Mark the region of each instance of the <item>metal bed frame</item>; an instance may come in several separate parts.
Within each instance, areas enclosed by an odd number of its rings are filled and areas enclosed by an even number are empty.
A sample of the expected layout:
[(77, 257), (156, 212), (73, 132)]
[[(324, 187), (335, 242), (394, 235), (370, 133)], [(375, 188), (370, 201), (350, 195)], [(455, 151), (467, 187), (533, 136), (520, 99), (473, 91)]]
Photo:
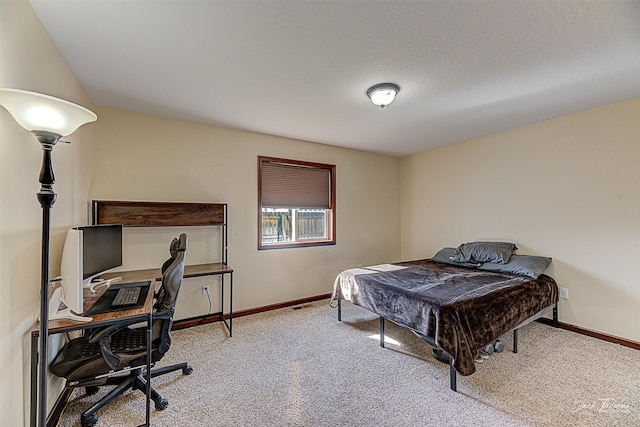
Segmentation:
[[(543, 315), (549, 310), (546, 310), (541, 313), (534, 316), (530, 319), (519, 325), (513, 329), (513, 353), (518, 353), (518, 329)], [(454, 360), (448, 355), (449, 360), (450, 380), (450, 389), (455, 392), (457, 392), (457, 373), (453, 366)], [(381, 347), (385, 348), (384, 334), (385, 318), (380, 316), (379, 320), (380, 326), (379, 342)], [(552, 326), (559, 327), (558, 314), (558, 302), (552, 306), (553, 320)], [(432, 339), (416, 332), (419, 337), (435, 348), (438, 347)], [(337, 299), (338, 321), (342, 321), (342, 299)]]

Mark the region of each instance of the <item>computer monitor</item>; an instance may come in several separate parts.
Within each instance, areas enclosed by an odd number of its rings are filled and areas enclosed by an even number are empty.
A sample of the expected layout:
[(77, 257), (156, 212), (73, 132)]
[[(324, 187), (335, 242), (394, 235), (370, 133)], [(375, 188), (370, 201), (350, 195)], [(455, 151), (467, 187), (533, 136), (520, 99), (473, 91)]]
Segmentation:
[[(72, 314), (83, 314), (83, 289), (91, 287), (93, 279), (101, 274), (116, 268), (122, 266), (122, 225), (118, 224), (112, 225), (99, 225), (78, 227), (68, 230), (62, 254), (61, 273), (61, 291), (56, 290), (52, 298), (50, 308), (50, 318), (74, 318), (74, 320), (83, 320)], [(71, 312), (56, 310), (59, 303), (59, 297)]]

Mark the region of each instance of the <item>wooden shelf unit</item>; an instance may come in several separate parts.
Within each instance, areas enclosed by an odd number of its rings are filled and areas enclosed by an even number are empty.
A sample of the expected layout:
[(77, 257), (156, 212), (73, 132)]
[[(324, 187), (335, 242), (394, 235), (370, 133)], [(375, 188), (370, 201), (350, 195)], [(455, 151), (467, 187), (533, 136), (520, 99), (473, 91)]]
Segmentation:
[[(157, 202), (98, 200), (92, 200), (92, 220), (94, 225), (105, 224), (121, 224), (125, 227), (173, 227), (196, 226), (217, 226), (222, 228), (221, 242), (222, 246), (221, 262), (191, 265), (185, 266), (185, 277), (193, 277), (213, 275), (221, 276), (221, 304), (224, 305), (224, 280), (225, 274), (229, 274), (230, 279), (229, 306), (228, 323), (222, 310), (202, 317), (219, 315), (226, 326), (230, 336), (232, 336), (233, 269), (228, 266), (228, 241), (227, 216), (228, 208), (226, 203)], [(132, 273), (134, 278), (136, 273), (147, 275), (151, 270), (142, 270)], [(108, 276), (118, 276), (117, 272)]]
[(120, 201), (102, 200), (93, 200), (92, 207), (93, 224), (121, 224), (126, 227), (169, 227), (192, 226), (222, 226), (222, 263), (226, 265), (228, 253), (227, 226), (227, 203), (158, 202)]

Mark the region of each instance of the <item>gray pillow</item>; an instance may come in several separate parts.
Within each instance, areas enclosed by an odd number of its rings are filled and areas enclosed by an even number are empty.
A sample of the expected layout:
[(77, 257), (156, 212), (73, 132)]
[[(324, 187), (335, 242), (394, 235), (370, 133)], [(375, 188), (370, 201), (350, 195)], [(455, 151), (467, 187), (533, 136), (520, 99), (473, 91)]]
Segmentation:
[(544, 272), (550, 264), (552, 260), (551, 258), (539, 256), (521, 255), (512, 255), (510, 259), (506, 264), (494, 263), (484, 263), (477, 268), (484, 270), (504, 272), (536, 278)]
[(471, 267), (476, 268), (482, 263), (477, 262), (457, 262), (452, 260), (453, 253), (456, 252), (454, 248), (445, 247), (437, 252), (431, 259), (434, 261), (442, 262), (443, 263), (461, 266), (467, 267)]
[(507, 242), (472, 242), (462, 244), (455, 250), (452, 256), (452, 260), (458, 262), (477, 262), (482, 263), (487, 262), (503, 264), (507, 263), (511, 257), (513, 252), (517, 247), (515, 244)]

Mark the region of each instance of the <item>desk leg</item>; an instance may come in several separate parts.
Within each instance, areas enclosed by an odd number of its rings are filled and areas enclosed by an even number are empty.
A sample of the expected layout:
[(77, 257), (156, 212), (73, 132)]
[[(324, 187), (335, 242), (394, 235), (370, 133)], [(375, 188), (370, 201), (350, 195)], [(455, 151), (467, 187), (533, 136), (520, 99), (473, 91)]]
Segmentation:
[(221, 320), (227, 327), (229, 329), (228, 325), (226, 325), (226, 322), (224, 316), (224, 274), (220, 274), (222, 275), (219, 275), (220, 279), (221, 294), (220, 305)]
[(30, 427), (36, 427), (37, 409), (37, 379), (38, 357), (38, 345), (39, 335), (31, 333), (31, 366), (30, 389)]
[(231, 328), (230, 324), (227, 323), (224, 317), (224, 291), (225, 279), (224, 281), (225, 275), (221, 273), (220, 277), (221, 283), (220, 281), (221, 291), (220, 309), (221, 313), (221, 319), (223, 323), (227, 328), (229, 332), (230, 337), (231, 335)]
[(220, 300), (221, 307), (220, 311), (221, 315), (221, 319), (224, 325), (226, 326), (229, 333), (229, 337), (232, 337), (232, 333), (233, 311), (232, 307), (233, 301), (233, 274), (231, 271), (230, 275), (230, 279), (229, 304), (229, 314), (228, 323), (224, 316), (224, 295), (225, 277), (225, 273), (220, 274), (221, 296), (221, 302)]
[(229, 307), (229, 336), (232, 337), (232, 331), (233, 311), (232, 307), (233, 297), (233, 273), (231, 273), (230, 276), (230, 295), (229, 300), (230, 298)]
[(151, 378), (151, 366), (152, 334), (152, 313), (149, 313), (147, 320), (147, 343), (146, 366), (146, 401), (145, 424), (142, 426), (149, 427), (150, 425), (150, 412)]
[(152, 347), (152, 327), (153, 329), (152, 320), (152, 312), (148, 315), (147, 326), (147, 355), (146, 378), (147, 382), (146, 387), (147, 391), (146, 404), (146, 426), (148, 427), (150, 424), (150, 409), (151, 387), (151, 369), (152, 357), (151, 353)]

